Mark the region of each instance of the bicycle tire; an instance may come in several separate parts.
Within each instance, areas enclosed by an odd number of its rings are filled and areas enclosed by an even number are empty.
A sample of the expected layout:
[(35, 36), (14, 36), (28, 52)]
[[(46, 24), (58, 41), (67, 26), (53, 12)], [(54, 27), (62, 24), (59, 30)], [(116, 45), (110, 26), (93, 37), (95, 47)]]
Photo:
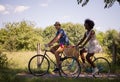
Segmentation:
[[(46, 72), (47, 74), (50, 67), (50, 62), (49, 61), (45, 56), (41, 55), (36, 55), (34, 56), (29, 60), (28, 67), (30, 73), (35, 76), (42, 76), (46, 74)], [(37, 59), (38, 58), (40, 59)]]
[(100, 57), (97, 58), (93, 61), (94, 63), (97, 67), (99, 71), (97, 71), (99, 72), (95, 74), (95, 75), (92, 76), (96, 77), (103, 78), (107, 77), (105, 78), (109, 77), (110, 72), (111, 70), (111, 66), (109, 62), (106, 58)]
[[(75, 78), (79, 77), (79, 76), (81, 72), (81, 67), (79, 61), (76, 61), (78, 60), (74, 57), (64, 57), (61, 64), (60, 76), (65, 77), (71, 78)], [(73, 61), (74, 61), (74, 62), (73, 63)]]

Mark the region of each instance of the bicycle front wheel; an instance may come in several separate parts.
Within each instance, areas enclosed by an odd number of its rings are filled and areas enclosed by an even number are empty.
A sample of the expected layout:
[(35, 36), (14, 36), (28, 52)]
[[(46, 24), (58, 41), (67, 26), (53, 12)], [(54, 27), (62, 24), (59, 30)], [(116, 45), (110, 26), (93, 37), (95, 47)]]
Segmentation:
[(41, 55), (36, 55), (34, 56), (30, 59), (28, 64), (28, 68), (31, 74), (33, 74), (35, 76), (40, 76), (44, 75), (48, 72), (50, 65), (49, 61), (45, 56)]
[(81, 68), (79, 63), (75, 57), (65, 57), (67, 58), (63, 58), (63, 60), (61, 64), (61, 67), (60, 74), (63, 78), (64, 77), (76, 78), (80, 75), (81, 71)]
[(110, 72), (111, 68), (111, 67), (109, 62), (106, 58), (101, 57), (97, 58), (93, 61), (94, 63), (97, 67), (99, 71), (97, 71), (99, 72), (95, 74), (94, 77), (101, 77), (99, 78), (103, 77), (101, 78), (109, 77)]

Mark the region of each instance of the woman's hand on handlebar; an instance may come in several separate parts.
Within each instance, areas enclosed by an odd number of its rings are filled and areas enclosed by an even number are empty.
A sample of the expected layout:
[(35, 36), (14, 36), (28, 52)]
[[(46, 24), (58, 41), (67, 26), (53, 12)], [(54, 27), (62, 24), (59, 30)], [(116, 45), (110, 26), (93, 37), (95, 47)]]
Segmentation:
[(83, 48), (85, 46), (82, 45), (78, 46), (77, 44), (76, 47), (77, 48)]
[(79, 48), (84, 48), (84, 46), (82, 45), (80, 45)]

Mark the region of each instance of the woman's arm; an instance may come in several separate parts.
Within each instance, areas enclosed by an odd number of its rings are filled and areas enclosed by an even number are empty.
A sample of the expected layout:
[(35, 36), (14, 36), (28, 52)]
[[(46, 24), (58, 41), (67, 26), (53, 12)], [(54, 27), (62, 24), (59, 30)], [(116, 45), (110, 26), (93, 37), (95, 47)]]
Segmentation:
[(85, 32), (84, 36), (79, 42), (76, 46), (78, 46), (83, 43), (86, 38), (86, 34)]
[(86, 40), (82, 46), (85, 46), (88, 42), (93, 36), (95, 33), (93, 29), (88, 36), (87, 40)]

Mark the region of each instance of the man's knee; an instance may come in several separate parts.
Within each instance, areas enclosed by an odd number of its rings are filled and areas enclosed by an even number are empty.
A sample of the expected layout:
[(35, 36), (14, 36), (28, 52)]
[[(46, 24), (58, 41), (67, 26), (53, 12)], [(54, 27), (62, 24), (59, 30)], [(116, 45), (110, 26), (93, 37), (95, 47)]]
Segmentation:
[(55, 50), (53, 49), (51, 49), (50, 52), (54, 54), (55, 54)]
[(55, 54), (56, 51), (59, 47), (59, 45), (55, 45), (57, 46), (52, 47), (50, 50), (51, 53)]
[(55, 51), (55, 55), (61, 54), (57, 51)]

